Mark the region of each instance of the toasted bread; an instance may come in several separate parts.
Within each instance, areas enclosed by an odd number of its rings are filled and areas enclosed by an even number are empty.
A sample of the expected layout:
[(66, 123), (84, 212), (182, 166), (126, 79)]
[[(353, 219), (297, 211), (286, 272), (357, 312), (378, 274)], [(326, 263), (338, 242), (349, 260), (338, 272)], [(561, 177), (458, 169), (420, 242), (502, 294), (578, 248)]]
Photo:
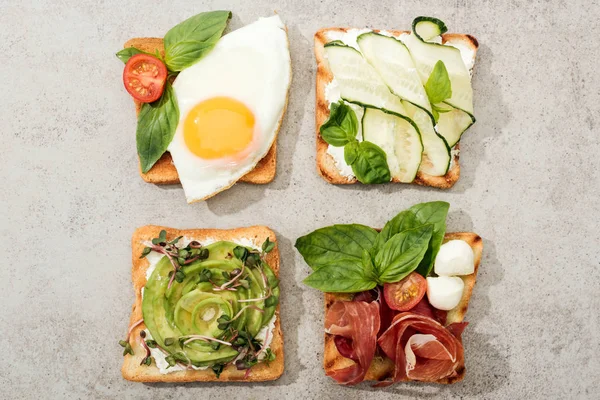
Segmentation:
[[(130, 338), (130, 342), (134, 351), (134, 355), (125, 355), (122, 370), (123, 377), (128, 380), (142, 382), (153, 382), (236, 381), (253, 382), (275, 380), (283, 374), (284, 364), (283, 334), (281, 329), (279, 313), (279, 307), (277, 305), (275, 326), (273, 332), (273, 338), (270, 347), (277, 358), (268, 364), (263, 362), (254, 366), (246, 378), (246, 370), (238, 371), (235, 366), (231, 365), (225, 368), (218, 379), (212, 370), (192, 370), (178, 371), (166, 374), (161, 374), (155, 364), (148, 366), (140, 364), (146, 354), (140, 342), (139, 332), (146, 328), (143, 323), (133, 329)], [(201, 242), (207, 238), (218, 240), (226, 240), (247, 239), (260, 246), (267, 237), (273, 242), (277, 243), (275, 233), (265, 226), (257, 226), (227, 230), (211, 229), (201, 229), (181, 230), (158, 226), (149, 225), (137, 229), (134, 233), (132, 239), (132, 278), (135, 295), (135, 302), (132, 308), (129, 326), (142, 319), (142, 295), (141, 290), (147, 282), (146, 273), (149, 263), (146, 258), (139, 259), (146, 242), (157, 236), (161, 230), (165, 229), (169, 240), (181, 235)], [(279, 276), (280, 260), (277, 244), (274, 249), (266, 255), (266, 260), (276, 276)]]
[[(317, 65), (316, 88), (316, 99), (315, 110), (316, 126), (317, 169), (320, 175), (327, 181), (333, 184), (354, 184), (359, 181), (354, 177), (348, 177), (341, 175), (332, 156), (327, 151), (329, 146), (320, 135), (319, 129), (329, 116), (329, 104), (325, 95), (326, 86), (332, 81), (333, 75), (325, 58), (324, 45), (331, 40), (327, 37), (328, 32), (336, 31), (343, 32), (350, 30), (350, 28), (325, 28), (318, 31), (314, 37), (314, 48)], [(459, 155), (459, 144), (454, 147), (451, 167), (445, 176), (432, 176), (419, 171), (412, 183), (425, 186), (429, 186), (446, 189), (452, 187), (460, 177)], [(444, 43), (448, 41), (459, 42), (473, 49), (473, 59), (475, 57), (478, 46), (478, 42), (473, 36), (464, 34), (445, 34), (441, 36)], [(404, 31), (392, 30), (388, 32), (395, 36), (410, 32)], [(394, 178), (392, 182), (399, 183), (398, 179)]]
[[(458, 306), (447, 313), (447, 324), (458, 322), (462, 322), (465, 316), (475, 283), (478, 269), (480, 264), (483, 247), (483, 243), (481, 237), (474, 233), (464, 232), (457, 233), (446, 233), (444, 241), (458, 239), (466, 241), (473, 249), (475, 257), (475, 269), (473, 274), (467, 275), (462, 277), (465, 285), (463, 296)], [(344, 357), (339, 353), (334, 342), (334, 336), (326, 333), (325, 338), (324, 361), (324, 368), (327, 373), (353, 365), (354, 361)], [(373, 360), (364, 380), (373, 381), (381, 381), (392, 377), (394, 372), (394, 364), (389, 358), (385, 357), (376, 356)], [(336, 300), (350, 300), (352, 296), (345, 294), (339, 294), (325, 293), (325, 313)], [(435, 383), (448, 384), (460, 381), (464, 378), (465, 369), (462, 369), (456, 377), (441, 379)]]
[[(147, 182), (157, 184), (175, 184), (180, 183), (178, 174), (169, 152), (166, 152), (147, 173), (143, 173), (140, 166), (140, 176)], [(245, 175), (238, 181), (256, 184), (266, 184), (272, 181), (276, 174), (276, 138), (267, 154), (260, 160), (253, 170)], [(133, 38), (124, 43), (124, 48), (133, 47), (149, 53), (155, 54), (157, 50), (164, 57), (164, 50), (163, 39), (159, 38)], [(136, 114), (139, 114), (142, 104), (134, 99)], [(287, 106), (287, 97), (284, 109), (276, 133), (279, 131)]]

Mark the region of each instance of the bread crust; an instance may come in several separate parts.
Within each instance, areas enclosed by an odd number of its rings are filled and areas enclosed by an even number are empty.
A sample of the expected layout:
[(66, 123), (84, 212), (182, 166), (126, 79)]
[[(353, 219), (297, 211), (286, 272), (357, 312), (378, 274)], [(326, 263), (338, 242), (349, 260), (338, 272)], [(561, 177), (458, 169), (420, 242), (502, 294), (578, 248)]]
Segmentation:
[[(245, 378), (246, 370), (239, 371), (231, 365), (224, 369), (219, 379), (211, 370), (191, 370), (179, 371), (166, 374), (161, 374), (154, 363), (150, 366), (140, 365), (145, 353), (140, 341), (139, 332), (146, 328), (144, 322), (132, 330), (130, 341), (135, 355), (125, 355), (121, 371), (124, 378), (131, 381), (144, 382), (210, 382), (214, 381), (223, 382), (236, 381), (249, 382), (268, 381), (277, 379), (282, 375), (284, 368), (284, 359), (283, 336), (280, 321), (280, 308), (278, 304), (275, 314), (277, 316), (273, 332), (273, 337), (270, 348), (276, 356), (275, 360), (268, 364), (261, 362), (252, 368), (249, 376)], [(146, 274), (149, 264), (146, 258), (139, 259), (146, 242), (157, 236), (162, 229), (166, 230), (168, 241), (178, 236), (185, 236), (201, 242), (208, 238), (220, 241), (234, 240), (242, 238), (251, 240), (259, 247), (267, 237), (276, 244), (274, 249), (266, 255), (266, 260), (276, 276), (279, 276), (280, 258), (276, 236), (274, 232), (265, 226), (256, 226), (226, 230), (216, 229), (192, 229), (182, 230), (160, 226), (149, 225), (137, 228), (132, 237), (132, 279), (135, 295), (135, 300), (130, 317), (129, 326), (142, 319), (142, 297), (141, 290), (147, 282)]]
[[(483, 248), (483, 242), (480, 236), (471, 232), (457, 232), (455, 233), (446, 233), (444, 243), (450, 240), (464, 240), (471, 246), (474, 252), (475, 269), (473, 274), (462, 276), (465, 285), (462, 298), (458, 306), (447, 313), (447, 324), (463, 321), (466, 313), (476, 280), (476, 276), (480, 265)], [(338, 352), (334, 342), (334, 335), (325, 333), (324, 346), (324, 361), (323, 365), (326, 373), (328, 374), (336, 370), (344, 368), (351, 365), (355, 362), (344, 357)], [(388, 358), (384, 356), (376, 355), (372, 362), (370, 367), (366, 374), (365, 381), (380, 381), (393, 378), (395, 364)], [(346, 294), (341, 294), (325, 293), (325, 313), (336, 300), (351, 300), (352, 295)], [(464, 377), (465, 373), (464, 367), (455, 377), (442, 379), (434, 382), (441, 384), (449, 384), (461, 381)]]
[[(316, 32), (314, 38), (314, 49), (317, 65), (315, 115), (317, 161), (317, 170), (324, 180), (333, 184), (354, 184), (359, 182), (355, 177), (346, 177), (341, 175), (335, 164), (333, 157), (327, 153), (328, 143), (324, 141), (320, 134), (319, 129), (329, 116), (329, 105), (325, 95), (325, 88), (334, 77), (325, 58), (324, 46), (329, 40), (327, 36), (328, 32), (346, 32), (352, 28), (331, 27), (322, 29)], [(460, 176), (459, 153), (459, 143), (454, 148), (451, 167), (445, 176), (431, 176), (419, 170), (412, 184), (428, 186), (445, 189), (451, 188), (458, 180)], [(475, 55), (479, 44), (472, 35), (451, 33), (442, 35), (443, 44), (449, 41), (460, 41), (473, 49)], [(387, 30), (394, 36), (411, 32), (396, 30)], [(391, 182), (396, 183), (402, 183), (395, 177)]]
[[(239, 179), (240, 182), (259, 184), (266, 184), (274, 180), (276, 174), (277, 154), (277, 137), (284, 117), (287, 109), (289, 94), (289, 85), (283, 111), (279, 120), (274, 141), (266, 155), (258, 162), (255, 168)], [(140, 164), (139, 172), (144, 181), (160, 185), (165, 184), (176, 184), (180, 183), (179, 176), (168, 150), (162, 156), (147, 173), (143, 173)], [(162, 38), (133, 38), (124, 43), (124, 48), (133, 47), (154, 54), (158, 50), (160, 54), (164, 57), (164, 46)], [(142, 104), (138, 101), (134, 99), (136, 115), (139, 114)], [(233, 184), (221, 190), (229, 189)], [(218, 193), (218, 192), (203, 199), (204, 200)]]

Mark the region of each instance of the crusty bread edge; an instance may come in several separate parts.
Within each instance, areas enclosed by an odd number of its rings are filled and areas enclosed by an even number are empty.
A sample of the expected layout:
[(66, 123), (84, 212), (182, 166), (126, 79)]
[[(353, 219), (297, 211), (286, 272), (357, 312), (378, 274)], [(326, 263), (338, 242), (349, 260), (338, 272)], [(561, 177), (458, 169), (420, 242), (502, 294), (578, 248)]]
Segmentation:
[[(239, 181), (248, 183), (259, 184), (266, 184), (272, 182), (276, 175), (277, 155), (277, 138), (287, 109), (292, 77), (292, 68), (290, 68), (290, 81), (286, 93), (286, 97), (283, 110), (277, 125), (273, 142), (266, 155), (258, 161), (251, 171), (240, 178)], [(180, 183), (179, 176), (169, 152), (165, 153), (146, 174), (141, 171), (141, 165), (138, 166), (139, 172), (143, 180), (147, 182), (161, 185), (164, 184), (176, 184)], [(164, 47), (162, 38), (133, 38), (124, 43), (124, 48), (133, 47), (151, 53), (155, 53), (157, 49), (161, 55), (164, 56)], [(134, 99), (136, 114), (139, 114), (142, 104)], [(202, 199), (204, 200), (215, 195), (221, 191), (228, 189), (236, 182), (229, 186)], [(289, 52), (289, 40), (287, 37), (287, 26), (286, 28), (286, 39)]]
[[(239, 371), (233, 366), (226, 367), (218, 380), (211, 369), (198, 371), (194, 370), (179, 371), (166, 374), (161, 374), (155, 364), (141, 367), (140, 363), (146, 353), (140, 343), (139, 332), (146, 327), (143, 323), (132, 330), (130, 341), (135, 355), (125, 355), (121, 371), (124, 378), (131, 381), (144, 382), (225, 382), (234, 381), (249, 382), (268, 381), (277, 379), (283, 374), (284, 360), (283, 335), (280, 322), (280, 308), (278, 304), (276, 311), (276, 319), (271, 347), (276, 356), (275, 360), (268, 364), (260, 363), (253, 367), (248, 377), (244, 378), (246, 371)], [(181, 230), (158, 226), (149, 225), (137, 229), (132, 236), (132, 278), (135, 295), (135, 302), (132, 308), (129, 326), (142, 319), (142, 299), (141, 290), (146, 284), (146, 273), (149, 263), (145, 258), (139, 259), (146, 242), (157, 236), (162, 229), (167, 230), (167, 236), (169, 240), (181, 235), (200, 241), (210, 238), (218, 241), (222, 240), (249, 239), (259, 247), (267, 237), (277, 245), (267, 256), (266, 260), (276, 276), (279, 276), (280, 256), (276, 237), (274, 232), (265, 226), (256, 226), (226, 230), (216, 229), (195, 229)]]
[[(468, 275), (461, 277), (465, 284), (462, 298), (458, 306), (447, 313), (447, 324), (463, 321), (466, 313), (476, 280), (476, 276), (480, 265), (483, 248), (483, 242), (480, 236), (474, 233), (468, 232), (457, 232), (445, 234), (444, 242), (457, 239), (464, 240), (472, 247), (475, 257), (475, 269), (473, 274)], [(323, 364), (326, 374), (353, 364), (353, 361), (344, 357), (338, 352), (334, 342), (334, 336), (329, 334), (325, 333), (324, 358)], [(394, 364), (389, 358), (385, 357), (375, 356), (365, 378), (366, 381), (381, 381), (392, 377), (394, 370)], [(339, 294), (325, 293), (325, 313), (331, 305), (337, 300), (350, 300), (352, 296), (345, 294)], [(433, 383), (448, 384), (455, 383), (462, 380), (465, 374), (465, 369), (462, 369), (456, 377), (441, 379)]]
[[(325, 96), (325, 88), (333, 78), (332, 73), (325, 58), (324, 45), (328, 42), (327, 33), (333, 31), (345, 32), (352, 28), (333, 27), (321, 29), (314, 34), (314, 50), (317, 64), (315, 113), (316, 143), (317, 155), (316, 159), (318, 173), (328, 182), (334, 184), (354, 184), (359, 182), (355, 177), (350, 178), (341, 175), (332, 156), (327, 153), (328, 145), (322, 138), (319, 131), (320, 127), (329, 117), (329, 105)], [(412, 184), (427, 186), (445, 189), (450, 188), (457, 182), (460, 176), (459, 153), (459, 145), (456, 144), (450, 170), (443, 176), (432, 176), (419, 171)], [(443, 42), (461, 40), (474, 50), (474, 58), (478, 47), (478, 41), (471, 35), (450, 33), (442, 35)], [(390, 30), (391, 34), (397, 36), (408, 31)], [(394, 178), (392, 182), (399, 183), (398, 179)]]

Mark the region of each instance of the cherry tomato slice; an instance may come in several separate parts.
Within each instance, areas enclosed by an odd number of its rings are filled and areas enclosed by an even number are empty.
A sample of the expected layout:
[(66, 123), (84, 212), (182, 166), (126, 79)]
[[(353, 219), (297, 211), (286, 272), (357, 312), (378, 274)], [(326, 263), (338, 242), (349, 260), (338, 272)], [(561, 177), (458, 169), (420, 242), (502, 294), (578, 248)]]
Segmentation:
[(411, 309), (421, 301), (425, 294), (427, 289), (427, 282), (425, 278), (416, 272), (413, 272), (399, 282), (384, 284), (384, 295), (387, 305), (391, 308), (398, 311), (407, 311)]
[(141, 102), (148, 103), (158, 100), (162, 95), (167, 77), (167, 69), (164, 63), (157, 58), (146, 54), (136, 54), (129, 59), (125, 66), (123, 74), (123, 80), (126, 90), (137, 100)]

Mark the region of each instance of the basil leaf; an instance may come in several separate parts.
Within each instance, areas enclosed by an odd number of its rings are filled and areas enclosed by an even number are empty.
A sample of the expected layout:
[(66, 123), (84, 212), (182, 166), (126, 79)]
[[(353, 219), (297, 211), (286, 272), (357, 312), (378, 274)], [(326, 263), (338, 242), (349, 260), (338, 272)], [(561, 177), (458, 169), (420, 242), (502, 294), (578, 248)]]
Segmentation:
[(180, 23), (167, 32), (164, 38), (165, 54), (165, 63), (170, 71), (180, 71), (192, 65), (211, 50), (221, 37), (224, 30), (231, 15), (231, 11), (212, 11), (198, 14)]
[(451, 82), (446, 68), (443, 62), (440, 59), (435, 65), (431, 74), (429, 77), (425, 86), (425, 90), (429, 99), (431, 104), (437, 104), (451, 97), (452, 93)]
[(349, 165), (352, 165), (356, 160), (358, 156), (359, 150), (359, 144), (360, 143), (355, 140), (345, 145), (344, 150), (344, 158), (345, 162)]
[(357, 157), (351, 165), (354, 174), (361, 183), (365, 184), (382, 183), (386, 183), (391, 180), (391, 176), (385, 152), (378, 146), (368, 141), (359, 142)]
[(364, 271), (366, 276), (376, 277), (375, 274), (375, 267), (370, 252), (366, 250), (363, 250), (362, 255), (362, 263)]
[(430, 273), (434, 263), (435, 258), (443, 241), (446, 228), (446, 219), (449, 207), (449, 203), (441, 201), (422, 203), (413, 206), (408, 210), (415, 214), (421, 224), (433, 224), (433, 233), (427, 251), (416, 271), (425, 277)]
[(355, 140), (358, 129), (358, 121), (355, 112), (346, 104), (341, 99), (339, 102), (331, 104), (331, 111), (328, 119), (320, 128), (320, 133), (322, 137), (327, 143), (337, 147), (341, 147)]
[(152, 55), (152, 54), (145, 52), (134, 47), (130, 47), (123, 49), (116, 53), (116, 55), (123, 63), (127, 63), (128, 60), (133, 56), (137, 54), (145, 54)]
[(352, 293), (364, 291), (372, 289), (378, 284), (373, 276), (368, 276), (360, 260), (340, 260), (340, 262), (324, 266), (316, 270), (304, 280), (305, 284), (319, 290), (326, 292), (334, 292)]
[(307, 235), (301, 237), (296, 240), (295, 246), (303, 257), (305, 261), (312, 269), (316, 270), (322, 267), (341, 260), (347, 260), (362, 261), (363, 251), (369, 251), (377, 237), (377, 232), (372, 228), (363, 225), (355, 224), (350, 225), (335, 225), (319, 229)]
[(396, 216), (387, 222), (377, 237), (371, 252), (372, 256), (376, 256), (377, 254), (388, 240), (398, 233), (410, 229), (417, 227), (421, 224), (413, 212), (409, 210), (405, 210), (396, 215)]
[(143, 104), (139, 114), (136, 135), (137, 149), (143, 174), (148, 172), (156, 162), (163, 155), (174, 136), (179, 119), (179, 110), (176, 98), (170, 83), (166, 82), (165, 88), (163, 94), (160, 99), (155, 102)]
[(419, 265), (428, 248), (429, 243), (433, 233), (433, 225), (429, 224), (416, 228), (403, 231), (395, 235), (389, 240), (385, 244), (375, 257), (375, 265), (379, 273), (379, 280), (382, 282), (396, 282), (402, 279), (415, 270)]

